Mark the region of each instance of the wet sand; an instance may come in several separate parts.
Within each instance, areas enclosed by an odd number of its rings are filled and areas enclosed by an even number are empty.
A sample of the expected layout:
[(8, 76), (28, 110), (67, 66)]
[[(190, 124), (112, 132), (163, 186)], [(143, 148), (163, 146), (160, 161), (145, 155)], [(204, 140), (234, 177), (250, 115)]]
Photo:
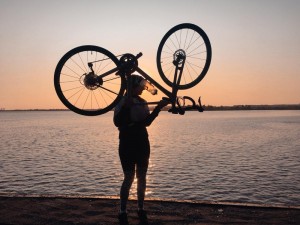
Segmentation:
[[(0, 225), (76, 225), (93, 225), (118, 224), (117, 213), (118, 212), (119, 200), (115, 198), (88, 198), (64, 196), (4, 196), (0, 197)], [(165, 224), (169, 225), (180, 224), (216, 225), (221, 224), (245, 224), (254, 225), (258, 224), (287, 225), (300, 225), (300, 207), (263, 206), (259, 205), (226, 203), (214, 203), (204, 202), (200, 203), (153, 200), (147, 200), (145, 203), (145, 208), (148, 212), (148, 220), (149, 224), (156, 225)], [(128, 210), (129, 224), (137, 225), (141, 224), (136, 213), (136, 201), (130, 200), (128, 204)]]

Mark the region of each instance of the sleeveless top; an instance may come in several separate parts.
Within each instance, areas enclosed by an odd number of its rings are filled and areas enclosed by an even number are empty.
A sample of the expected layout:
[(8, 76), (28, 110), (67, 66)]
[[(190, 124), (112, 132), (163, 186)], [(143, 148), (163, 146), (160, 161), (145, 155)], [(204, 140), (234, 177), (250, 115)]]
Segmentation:
[(118, 127), (119, 131), (119, 138), (133, 139), (134, 138), (144, 138), (148, 137), (148, 133), (146, 127), (150, 125), (157, 116), (160, 110), (157, 106), (150, 114), (150, 111), (148, 105), (143, 103), (148, 103), (144, 99), (138, 96), (133, 97), (134, 104), (127, 108), (124, 104), (125, 104), (126, 96), (121, 100), (115, 108), (114, 113), (114, 124)]

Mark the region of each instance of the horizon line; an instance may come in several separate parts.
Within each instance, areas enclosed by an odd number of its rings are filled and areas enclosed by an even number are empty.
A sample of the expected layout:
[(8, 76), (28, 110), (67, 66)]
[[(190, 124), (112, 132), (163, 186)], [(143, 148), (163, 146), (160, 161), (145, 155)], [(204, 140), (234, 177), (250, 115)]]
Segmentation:
[[(250, 109), (254, 107), (256, 108), (254, 109), (265, 107), (271, 109), (278, 109), (281, 107), (285, 107), (282, 109), (289, 109), (289, 107), (295, 107), (297, 108), (296, 109), (300, 109), (300, 103), (296, 104), (248, 104), (242, 105), (244, 104), (234, 105), (201, 105), (205, 108), (209, 110), (214, 108), (217, 109)], [(3, 107), (1, 109), (0, 107), (0, 112), (3, 111), (71, 111), (70, 109), (66, 108), (37, 108), (17, 109), (7, 109)], [(295, 108), (291, 108), (291, 109), (295, 109)]]

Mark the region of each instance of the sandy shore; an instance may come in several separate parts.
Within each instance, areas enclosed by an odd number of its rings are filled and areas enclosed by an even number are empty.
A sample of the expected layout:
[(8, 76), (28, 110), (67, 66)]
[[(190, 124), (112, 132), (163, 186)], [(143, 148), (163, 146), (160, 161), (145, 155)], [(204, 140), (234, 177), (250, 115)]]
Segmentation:
[[(118, 224), (117, 215), (119, 200), (111, 198), (85, 198), (61, 196), (60, 197), (42, 196), (0, 196), (0, 225), (35, 225), (39, 224), (44, 225), (71, 225), (76, 224), (83, 225)], [(164, 224), (170, 225), (179, 224), (204, 224), (208, 225), (227, 224), (246, 224), (253, 225), (258, 224), (287, 225), (291, 224), (300, 225), (300, 207), (276, 207), (227, 203), (204, 203), (180, 202), (153, 200), (146, 200), (145, 207), (148, 212), (148, 222), (153, 225)], [(140, 223), (136, 213), (136, 201), (132, 200), (128, 204), (129, 214), (129, 224), (138, 225)]]

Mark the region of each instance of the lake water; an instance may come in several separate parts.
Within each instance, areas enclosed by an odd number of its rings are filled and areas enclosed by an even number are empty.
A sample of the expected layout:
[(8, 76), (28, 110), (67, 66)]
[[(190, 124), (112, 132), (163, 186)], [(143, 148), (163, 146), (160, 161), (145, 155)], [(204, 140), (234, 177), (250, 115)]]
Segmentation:
[[(222, 112), (206, 112), (202, 113), (190, 112), (183, 116), (161, 112), (159, 116), (149, 128), (149, 136), (151, 144), (151, 156), (146, 197), (183, 200), (210, 201), (225, 201), (300, 206), (300, 111), (224, 111)], [(89, 117), (81, 116), (69, 111), (51, 112), (0, 112), (0, 194), (63, 194), (93, 196), (117, 196), (122, 180), (122, 172), (118, 157), (118, 131), (112, 123), (112, 112), (96, 117)], [(133, 187), (131, 196), (135, 196), (136, 192)]]

